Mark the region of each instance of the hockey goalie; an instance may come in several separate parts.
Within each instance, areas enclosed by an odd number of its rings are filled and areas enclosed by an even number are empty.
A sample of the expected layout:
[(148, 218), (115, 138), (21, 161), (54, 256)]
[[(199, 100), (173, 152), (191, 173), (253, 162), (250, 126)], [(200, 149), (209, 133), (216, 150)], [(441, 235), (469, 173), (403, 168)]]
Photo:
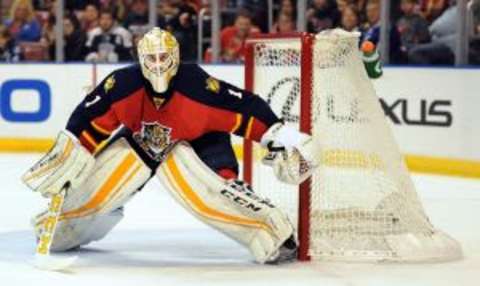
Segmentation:
[[(237, 180), (238, 166), (230, 140), (230, 133), (259, 142), (270, 151), (264, 162), (270, 164), (279, 180), (293, 184), (299, 184), (308, 177), (317, 165), (310, 137), (284, 124), (260, 97), (210, 76), (197, 65), (180, 63), (178, 42), (171, 34), (158, 28), (153, 28), (138, 43), (139, 63), (112, 72), (79, 104), (72, 114), (64, 130), (60, 132), (52, 149), (23, 176), (23, 181), (32, 189), (47, 197), (61, 194), (64, 199), (51, 247), (51, 251), (64, 251), (77, 248), (105, 237), (123, 217), (123, 206), (153, 177), (157, 178), (180, 204), (197, 218), (248, 248), (258, 263), (280, 263), (295, 260), (297, 245), (294, 228), (284, 212), (265, 198), (259, 196), (245, 183)], [(37, 239), (45, 232), (47, 211), (34, 217), (33, 223)]]

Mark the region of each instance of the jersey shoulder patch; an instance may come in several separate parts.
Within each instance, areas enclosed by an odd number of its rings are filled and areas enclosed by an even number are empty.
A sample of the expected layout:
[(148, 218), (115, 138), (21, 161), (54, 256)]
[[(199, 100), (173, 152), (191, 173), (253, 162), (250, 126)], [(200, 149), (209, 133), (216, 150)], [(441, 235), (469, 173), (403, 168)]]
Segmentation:
[(105, 80), (104, 85), (103, 83), (104, 92), (106, 93), (110, 92), (108, 91), (113, 88), (116, 82), (114, 73)]
[(133, 65), (123, 68), (119, 69), (113, 72), (108, 76), (104, 80), (99, 87), (105, 95), (109, 95), (114, 101), (127, 97), (136, 91), (144, 87), (144, 81), (142, 73), (140, 67), (137, 65)]
[(220, 91), (220, 83), (217, 79), (210, 76), (210, 77), (207, 78), (205, 82), (206, 86), (206, 89), (214, 93), (219, 93)]
[(212, 97), (212, 94), (219, 94), (221, 87), (220, 81), (212, 77), (199, 66), (196, 64), (181, 64), (178, 71), (177, 75), (175, 78), (175, 90), (179, 91), (186, 96), (201, 101), (206, 100), (208, 101), (207, 97)]

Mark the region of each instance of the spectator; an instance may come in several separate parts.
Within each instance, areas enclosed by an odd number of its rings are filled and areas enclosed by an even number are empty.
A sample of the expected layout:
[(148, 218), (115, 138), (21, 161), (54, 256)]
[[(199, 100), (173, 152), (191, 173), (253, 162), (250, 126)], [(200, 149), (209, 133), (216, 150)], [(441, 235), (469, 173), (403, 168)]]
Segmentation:
[(147, 0), (133, 0), (130, 6), (130, 8), (123, 23), (124, 27), (128, 29), (132, 33), (136, 34), (136, 31), (145, 29), (143, 28), (148, 25), (149, 20), (148, 9), (148, 5)]
[(88, 37), (86, 45), (86, 49), (88, 53), (86, 57), (86, 61), (103, 62), (110, 62), (127, 61), (132, 59), (132, 37), (129, 31), (122, 27), (116, 24), (113, 12), (109, 9), (105, 9), (100, 12), (99, 26), (88, 33)]
[(35, 14), (31, 0), (15, 0), (12, 5), (10, 11), (10, 19), (6, 20), (5, 24), (11, 36), (18, 42), (24, 41), (27, 42), (35, 42), (40, 40), (41, 34), (41, 27), (39, 23), (35, 18)]
[(396, 25), (401, 37), (401, 51), (406, 54), (410, 50), (412, 46), (422, 43), (426, 43), (430, 41), (430, 35), (428, 29), (428, 22), (414, 10), (418, 0), (402, 0), (400, 5), (403, 15), (398, 21)]
[(65, 61), (82, 61), (85, 57), (85, 50), (86, 36), (85, 32), (81, 28), (80, 22), (74, 14), (69, 14), (64, 17), (63, 22), (64, 33), (65, 45), (64, 49), (65, 57)]
[[(364, 28), (364, 32), (361, 37), (361, 44), (365, 41), (370, 41), (376, 45), (378, 45), (380, 38), (380, 0), (370, 0), (367, 4), (366, 10), (366, 14), (367, 22)], [(398, 63), (402, 61), (402, 58), (400, 50), (400, 35), (395, 27), (392, 27), (390, 30), (389, 54), (391, 63)]]
[(441, 15), (448, 7), (448, 0), (421, 0), (420, 7), (421, 11), (421, 15), (429, 22), (431, 23)]
[(0, 61), (3, 62), (16, 62), (20, 61), (21, 57), (21, 51), (17, 44), (16, 45), (15, 39), (11, 37), (10, 33), (6, 27), (2, 26), (0, 26)]
[[(337, 0), (338, 9), (340, 12), (342, 16), (343, 14), (345, 9), (348, 8), (353, 8), (357, 15), (357, 17), (359, 25), (365, 20), (365, 16), (364, 16), (366, 9), (367, 0)], [(399, 1), (397, 0), (392, 0), (395, 1)]]
[(54, 13), (49, 12), (47, 16), (47, 20), (43, 23), (42, 30), (42, 36), (40, 40), (44, 47), (47, 52), (49, 58), (52, 59), (55, 57), (55, 18)]
[(350, 5), (343, 8), (341, 23), (342, 28), (347, 31), (352, 32), (360, 31), (360, 30), (359, 26), (360, 22), (359, 14), (355, 5)]
[[(133, 0), (129, 7), (128, 11), (129, 10), (123, 23), (124, 27), (128, 29), (132, 34), (133, 42), (133, 46), (136, 47), (137, 43), (141, 38), (148, 30), (150, 26), (149, 25), (148, 0)], [(136, 51), (134, 49), (132, 53), (136, 55)]]
[(229, 26), (222, 29), (220, 37), (221, 41), (221, 51), (222, 61), (227, 62), (243, 62), (245, 55), (245, 41), (248, 36), (252, 34), (260, 32), (259, 29), (253, 26), (251, 16), (249, 12), (245, 10), (240, 10), (236, 16), (235, 21), (233, 26)]
[(380, 33), (380, 6), (379, 1), (369, 1), (366, 7), (366, 22), (363, 27), (365, 32), (362, 36), (361, 42), (368, 40), (372, 42), (376, 45), (379, 41)]
[(352, 2), (352, 4), (356, 5), (357, 11), (359, 11), (360, 14), (364, 13), (366, 10), (366, 6), (368, 2), (368, 0), (351, 0)]
[(472, 10), (473, 30), (473, 35), (478, 36), (480, 35), (480, 2), (479, 0), (472, 2)]
[(278, 15), (283, 14), (287, 15), (288, 16), (294, 21), (296, 20), (296, 4), (294, 0), (282, 0), (280, 5), (280, 9), (279, 10)]
[(344, 9), (352, 5), (355, 6), (355, 0), (337, 0), (337, 2), (338, 10), (343, 14)]
[(86, 6), (89, 5), (93, 4), (94, 6), (99, 7), (100, 5), (100, 1), (98, 0), (67, 0), (69, 1), (65, 1), (65, 8), (70, 11), (81, 11), (85, 10)]
[(316, 33), (320, 32), (324, 30), (333, 28), (338, 26), (340, 21), (340, 13), (337, 4), (335, 0), (313, 0), (312, 7), (307, 10), (307, 29), (309, 32)]
[(94, 4), (89, 4), (85, 6), (85, 11), (84, 9), (81, 22), (82, 30), (87, 33), (98, 27), (99, 23), (98, 24), (99, 12), (98, 8), (99, 7)]
[[(364, 13), (366, 9), (367, 0), (336, 0), (338, 8), (338, 9), (342, 15), (345, 8), (353, 6), (357, 12), (359, 19)], [(361, 22), (363, 21), (358, 21)]]
[(186, 0), (185, 3), (192, 7), (197, 12), (204, 6), (209, 6), (205, 4), (209, 1), (207, 0)]
[(127, 0), (99, 0), (101, 9), (106, 9), (111, 10), (116, 20), (122, 21), (125, 17), (126, 12), (125, 3), (123, 3)]
[(162, 4), (162, 13), (159, 18), (158, 26), (171, 32), (176, 38), (180, 46), (180, 53), (182, 61), (190, 61), (196, 59), (196, 15), (196, 10), (183, 0), (165, 0)]
[(476, 37), (480, 36), (480, 0), (479, 0), (472, 2), (472, 25), (473, 23), (472, 31), (470, 31), (471, 35)]
[(430, 25), (429, 29), (431, 37), (431, 43), (422, 44), (414, 47), (409, 51), (408, 58), (409, 62), (413, 64), (432, 65), (452, 65), (454, 62), (454, 53), (456, 41), (456, 24), (459, 19), (458, 14), (458, 10), (456, 4), (456, 0), (450, 0), (451, 6), (439, 17)]
[(267, 1), (263, 0), (237, 0), (238, 9), (243, 10), (249, 11), (251, 18), (251, 22), (264, 33), (267, 33), (269, 28), (267, 18), (268, 20), (268, 12)]
[(470, 45), (469, 50), (469, 63), (471, 64), (480, 65), (480, 1), (474, 1), (472, 4), (472, 22), (473, 26), (470, 34), (471, 38), (469, 44)]
[(32, 2), (35, 11), (36, 10), (49, 11), (52, 6), (53, 6), (54, 2), (54, 0), (33, 0)]
[[(64, 17), (63, 21), (65, 46), (64, 47), (64, 61), (82, 61), (85, 56), (85, 50), (86, 34), (81, 30), (79, 21), (74, 14), (67, 13)], [(49, 19), (49, 23), (44, 25), (43, 33), (41, 41), (48, 50), (48, 52), (50, 59), (55, 59), (55, 33), (54, 29), (55, 19), (52, 15)]]
[(290, 33), (295, 32), (295, 24), (291, 14), (282, 13), (278, 15), (277, 20), (274, 24), (272, 28), (272, 33)]

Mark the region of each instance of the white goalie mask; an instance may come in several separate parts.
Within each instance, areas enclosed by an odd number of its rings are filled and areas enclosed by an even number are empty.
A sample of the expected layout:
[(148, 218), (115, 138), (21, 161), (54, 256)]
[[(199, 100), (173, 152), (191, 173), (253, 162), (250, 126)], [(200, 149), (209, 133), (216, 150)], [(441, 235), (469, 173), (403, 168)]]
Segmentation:
[(154, 90), (159, 93), (165, 92), (168, 88), (170, 82), (177, 72), (180, 62), (179, 45), (174, 36), (170, 33), (157, 27), (155, 27), (145, 34), (139, 42), (137, 49), (140, 63), (143, 75), (151, 84)]

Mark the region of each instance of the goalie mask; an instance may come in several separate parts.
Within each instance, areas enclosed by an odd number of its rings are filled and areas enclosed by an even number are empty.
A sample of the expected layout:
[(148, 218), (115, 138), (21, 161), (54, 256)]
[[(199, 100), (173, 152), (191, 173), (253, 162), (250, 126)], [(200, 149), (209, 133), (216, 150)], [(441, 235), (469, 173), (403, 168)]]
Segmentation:
[(137, 47), (139, 59), (143, 75), (151, 84), (154, 90), (159, 93), (162, 93), (166, 91), (171, 80), (177, 72), (180, 60), (178, 43), (174, 36), (168, 32), (157, 27), (155, 27), (145, 34), (139, 42)]

